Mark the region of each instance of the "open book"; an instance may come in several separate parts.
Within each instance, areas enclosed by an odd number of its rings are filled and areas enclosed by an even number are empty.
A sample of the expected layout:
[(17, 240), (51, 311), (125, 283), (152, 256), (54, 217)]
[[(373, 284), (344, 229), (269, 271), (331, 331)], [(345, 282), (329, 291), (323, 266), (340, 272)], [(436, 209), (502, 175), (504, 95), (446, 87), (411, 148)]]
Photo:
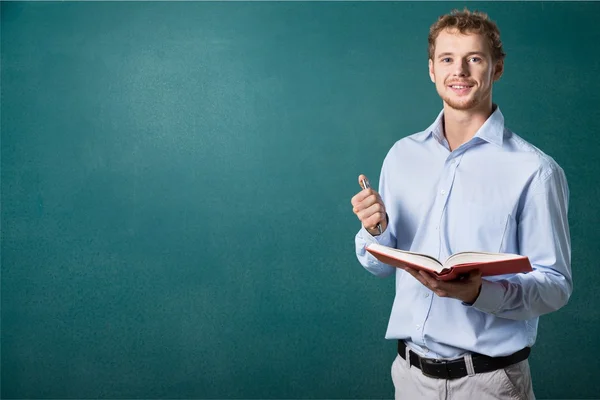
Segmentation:
[(533, 271), (528, 257), (514, 254), (502, 253), (474, 252), (461, 252), (453, 254), (442, 263), (433, 257), (423, 254), (400, 250), (374, 243), (367, 245), (366, 250), (382, 262), (398, 268), (409, 268), (431, 272), (438, 280), (452, 280), (473, 270), (480, 270), (483, 276), (488, 276), (528, 272)]

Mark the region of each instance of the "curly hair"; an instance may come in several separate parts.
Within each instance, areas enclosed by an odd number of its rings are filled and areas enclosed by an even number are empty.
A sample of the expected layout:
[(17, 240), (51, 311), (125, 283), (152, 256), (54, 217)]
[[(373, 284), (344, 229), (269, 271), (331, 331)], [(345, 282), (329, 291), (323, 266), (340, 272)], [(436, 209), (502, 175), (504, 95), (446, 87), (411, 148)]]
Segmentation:
[(487, 39), (492, 53), (492, 57), (494, 62), (504, 59), (506, 55), (503, 50), (502, 43), (500, 39), (500, 32), (496, 23), (489, 19), (487, 13), (475, 11), (473, 13), (466, 8), (462, 11), (454, 9), (448, 14), (440, 16), (436, 22), (431, 25), (428, 38), (428, 47), (429, 59), (433, 60), (435, 49), (435, 42), (440, 32), (446, 29), (457, 30), (462, 34), (473, 33), (484, 35)]

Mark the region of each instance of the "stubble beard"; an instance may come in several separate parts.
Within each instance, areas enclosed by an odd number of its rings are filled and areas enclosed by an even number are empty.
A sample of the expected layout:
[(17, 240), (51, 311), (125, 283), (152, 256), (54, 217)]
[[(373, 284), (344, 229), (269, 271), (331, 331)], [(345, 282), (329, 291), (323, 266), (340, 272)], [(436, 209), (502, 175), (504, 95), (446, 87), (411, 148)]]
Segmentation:
[(477, 107), (481, 102), (478, 96), (470, 96), (465, 99), (460, 99), (452, 98), (451, 95), (445, 94), (440, 94), (444, 102), (450, 107), (457, 110), (463, 111), (472, 109)]
[[(477, 91), (464, 98), (454, 98), (452, 93), (438, 93), (442, 99), (447, 105), (453, 109), (462, 111), (469, 110), (473, 110), (478, 108), (484, 105), (487, 98), (491, 95), (491, 91), (484, 91), (482, 92)], [(481, 89), (479, 86), (478, 88), (480, 91)]]
[(467, 110), (475, 108), (478, 102), (475, 98), (473, 98), (463, 102), (457, 101), (452, 100), (454, 99), (447, 98), (443, 98), (444, 102), (450, 107), (456, 110), (464, 111)]

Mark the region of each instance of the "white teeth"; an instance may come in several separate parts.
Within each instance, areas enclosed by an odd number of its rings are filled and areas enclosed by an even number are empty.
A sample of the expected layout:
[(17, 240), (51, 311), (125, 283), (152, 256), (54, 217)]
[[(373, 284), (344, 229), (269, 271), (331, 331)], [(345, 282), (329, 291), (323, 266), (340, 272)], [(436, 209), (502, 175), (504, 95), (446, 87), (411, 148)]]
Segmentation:
[(453, 85), (450, 87), (458, 89), (463, 89), (469, 87), (467, 86), (463, 86)]

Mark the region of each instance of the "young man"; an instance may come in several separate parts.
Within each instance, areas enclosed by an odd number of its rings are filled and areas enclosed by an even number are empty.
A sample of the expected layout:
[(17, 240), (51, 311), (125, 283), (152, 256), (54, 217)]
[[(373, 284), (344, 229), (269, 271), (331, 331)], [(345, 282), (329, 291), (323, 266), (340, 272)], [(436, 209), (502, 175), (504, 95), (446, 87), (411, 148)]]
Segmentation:
[[(571, 294), (570, 241), (567, 213), (569, 192), (564, 172), (553, 159), (506, 128), (500, 110), (492, 101), (492, 85), (502, 76), (504, 55), (497, 27), (486, 14), (464, 11), (442, 16), (429, 30), (429, 75), (443, 101), (443, 110), (428, 129), (395, 142), (383, 163), (378, 192), (366, 188), (352, 197), (353, 210), (363, 225), (356, 237), (356, 251), (359, 262), (370, 272), (378, 276), (396, 275), (396, 294), (385, 338), (398, 340), (398, 354), (391, 368), (397, 399), (534, 399), (527, 357), (535, 341), (539, 316), (557, 310), (566, 304)], [(382, 263), (365, 251), (365, 245), (375, 242), (401, 249), (425, 253), (441, 260), (458, 251), (481, 251), (515, 253), (528, 256), (534, 272), (483, 278), (477, 271), (462, 281), (439, 282), (429, 274), (409, 269), (397, 269)]]

